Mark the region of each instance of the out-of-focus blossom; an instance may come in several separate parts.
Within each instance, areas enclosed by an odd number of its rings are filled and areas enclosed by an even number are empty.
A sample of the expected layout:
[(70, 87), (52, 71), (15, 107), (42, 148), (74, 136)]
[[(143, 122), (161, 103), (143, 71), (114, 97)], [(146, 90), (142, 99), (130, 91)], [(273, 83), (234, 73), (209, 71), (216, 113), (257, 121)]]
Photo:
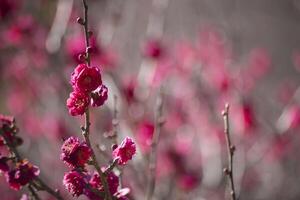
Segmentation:
[(154, 59), (158, 59), (162, 57), (164, 53), (164, 50), (162, 46), (160, 41), (156, 39), (149, 39), (146, 43), (144, 47), (143, 52), (144, 56)]
[(77, 91), (73, 91), (70, 95), (68, 99), (67, 100), (67, 106), (69, 110), (69, 112), (72, 116), (83, 115), (88, 106), (90, 102), (90, 99), (88, 95), (82, 92)]
[(12, 189), (17, 190), (18, 190), (23, 186), (27, 184), (39, 175), (40, 172), (38, 167), (33, 165), (27, 160), (22, 160), (22, 161), (17, 163), (16, 166), (16, 168), (8, 172), (7, 171), (6, 177), (7, 181)]
[(248, 75), (250, 75), (255, 78), (258, 78), (266, 74), (270, 68), (271, 66), (271, 58), (267, 50), (262, 48), (255, 48), (257, 49), (253, 49), (250, 53), (248, 64)]
[(13, 125), (13, 117), (11, 116), (7, 116), (0, 114), (0, 128), (4, 130), (5, 129), (7, 129)]
[(137, 137), (138, 144), (139, 144), (141, 149), (144, 153), (148, 153), (150, 149), (152, 141), (152, 139), (154, 131), (154, 124), (146, 121), (144, 121), (139, 127), (137, 133), (136, 137)]
[[(119, 179), (113, 172), (109, 172), (107, 175), (107, 182), (109, 189), (109, 190), (112, 195), (116, 193), (118, 189), (119, 185)], [(99, 174), (96, 171), (92, 176), (89, 182), (92, 188), (96, 189), (101, 192), (104, 192), (104, 187), (101, 181)], [(98, 196), (92, 192), (88, 190), (87, 191), (86, 195), (92, 200), (102, 200), (105, 199)]]
[(102, 84), (102, 85), (99, 86), (96, 90), (92, 92), (91, 97), (91, 106), (96, 107), (102, 106), (107, 99), (108, 97), (108, 90), (106, 86)]
[(26, 41), (25, 39), (31, 36), (33, 32), (35, 29), (36, 25), (32, 16), (28, 15), (24, 16), (22, 16), (17, 19), (16, 23), (15, 23), (10, 27), (8, 29), (5, 33), (6, 39), (10, 42), (7, 44), (12, 45), (19, 45)]
[(242, 114), (242, 118), (244, 126), (245, 131), (246, 130), (250, 130), (254, 128), (255, 128), (256, 124), (255, 117), (254, 118), (254, 113), (252, 105), (250, 102), (243, 102), (241, 109)]
[(177, 178), (177, 183), (179, 187), (183, 190), (188, 191), (195, 189), (199, 184), (199, 180), (197, 176), (197, 174), (187, 173), (185, 174), (180, 175), (178, 179)]
[(131, 138), (127, 137), (126, 137), (118, 147), (114, 149), (112, 154), (113, 154), (114, 159), (118, 159), (118, 164), (123, 165), (125, 165), (128, 161), (132, 159), (133, 156), (136, 152), (136, 148), (135, 144)]
[(8, 17), (9, 16), (16, 11), (17, 7), (18, 9), (18, 4), (22, 3), (18, 0), (1, 0), (0, 3), (0, 19), (1, 21)]
[(61, 159), (72, 168), (80, 167), (84, 167), (87, 162), (90, 158), (91, 154), (91, 149), (87, 146), (85, 142), (80, 142), (78, 138), (74, 137), (69, 137), (63, 144), (61, 150), (62, 150)]
[(198, 49), (198, 56), (201, 63), (204, 67), (208, 67), (216, 69), (223, 69), (231, 58), (231, 53), (230, 49), (226, 46), (225, 40), (218, 31), (210, 27), (206, 27), (203, 31), (200, 32), (197, 51)]
[(76, 171), (72, 171), (65, 174), (63, 180), (63, 184), (66, 188), (73, 196), (77, 197), (83, 194), (84, 190), (86, 187), (87, 183), (84, 178), (82, 174)]
[(9, 170), (9, 167), (7, 163), (8, 159), (7, 157), (0, 155), (0, 172), (3, 172), (1, 173), (6, 172)]
[(121, 87), (122, 87), (121, 89), (125, 98), (126, 98), (128, 104), (130, 104), (136, 101), (137, 100), (135, 94), (135, 90), (137, 87), (137, 81), (135, 77), (131, 77), (133, 78), (128, 78), (124, 80)]
[(22, 144), (23, 142), (23, 141), (20, 137), (16, 136), (16, 134), (18, 130), (16, 126), (14, 125), (13, 121), (13, 117), (9, 116), (5, 116), (0, 114), (0, 128), (2, 136), (0, 136), (0, 147), (2, 144), (3, 146), (5, 142), (3, 141), (7, 140), (11, 145), (17, 146)]

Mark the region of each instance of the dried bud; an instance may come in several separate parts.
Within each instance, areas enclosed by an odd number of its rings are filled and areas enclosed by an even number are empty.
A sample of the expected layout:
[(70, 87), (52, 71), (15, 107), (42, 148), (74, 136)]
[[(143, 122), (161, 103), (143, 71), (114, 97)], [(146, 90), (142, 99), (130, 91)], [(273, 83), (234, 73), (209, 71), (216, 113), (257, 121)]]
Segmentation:
[(78, 17), (76, 20), (78, 24), (83, 25), (84, 25), (85, 22), (84, 21), (81, 17)]
[(223, 171), (224, 174), (227, 175), (229, 174), (229, 172), (228, 168), (224, 168)]
[(233, 145), (231, 145), (230, 148), (231, 153), (235, 153), (234, 152), (236, 149), (237, 148)]
[(90, 37), (94, 34), (93, 33), (90, 29), (88, 32), (88, 37)]
[(86, 58), (85, 55), (86, 54), (80, 54), (78, 55), (78, 59), (80, 62), (84, 62)]
[(94, 49), (93, 47), (89, 46), (88, 48), (87, 46), (86, 52), (89, 53), (93, 53)]

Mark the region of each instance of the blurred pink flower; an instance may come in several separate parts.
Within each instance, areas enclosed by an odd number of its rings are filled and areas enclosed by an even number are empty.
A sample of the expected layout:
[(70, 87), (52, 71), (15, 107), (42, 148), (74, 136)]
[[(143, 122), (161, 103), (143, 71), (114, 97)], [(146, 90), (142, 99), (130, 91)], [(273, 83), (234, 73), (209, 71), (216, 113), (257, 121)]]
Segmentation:
[(37, 166), (32, 165), (28, 160), (22, 160), (16, 164), (16, 168), (8, 172), (7, 171), (6, 177), (7, 181), (12, 189), (17, 190), (21, 189), (21, 187), (27, 184), (39, 175), (40, 171)]
[(102, 85), (99, 86), (96, 90), (91, 93), (91, 105), (94, 107), (102, 106), (107, 99), (108, 97), (108, 90), (106, 86), (102, 84)]
[(143, 55), (149, 58), (156, 59), (158, 59), (162, 57), (164, 52), (164, 50), (161, 43), (162, 42), (157, 39), (148, 39), (145, 44), (143, 50)]
[(87, 184), (85, 180), (83, 175), (80, 173), (76, 171), (72, 171), (65, 174), (63, 180), (63, 184), (66, 188), (73, 196), (77, 197), (84, 193), (84, 188), (85, 190)]
[(136, 137), (139, 145), (143, 153), (148, 153), (151, 148), (151, 144), (154, 131), (154, 124), (147, 121), (143, 121), (139, 126), (138, 128)]
[[(106, 177), (109, 189), (109, 190), (112, 195), (116, 193), (118, 189), (119, 185), (119, 179), (113, 172), (109, 172)], [(96, 172), (95, 171), (91, 178), (89, 182), (89, 183), (91, 186), (93, 188), (103, 192), (104, 190), (104, 188), (101, 182), (101, 180), (99, 174)], [(104, 200), (104, 198), (101, 198), (96, 195), (92, 192), (88, 190), (87, 191), (86, 195), (92, 200)]]
[(136, 152), (136, 148), (135, 144), (131, 138), (127, 137), (126, 137), (118, 147), (113, 150), (112, 154), (114, 159), (118, 159), (118, 164), (123, 165), (125, 165), (128, 161), (132, 159), (133, 156)]
[(254, 79), (259, 78), (266, 74), (270, 68), (271, 66), (271, 58), (267, 50), (263, 48), (256, 48), (252, 50), (251, 51), (249, 56), (248, 65), (248, 75), (250, 74)]

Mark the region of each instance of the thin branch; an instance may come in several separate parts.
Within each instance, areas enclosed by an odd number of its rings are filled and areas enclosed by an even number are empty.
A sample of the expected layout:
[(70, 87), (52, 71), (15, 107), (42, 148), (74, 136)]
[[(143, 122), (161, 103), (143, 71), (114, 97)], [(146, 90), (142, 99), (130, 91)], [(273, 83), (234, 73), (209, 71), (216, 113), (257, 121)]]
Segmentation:
[(231, 200), (236, 200), (236, 195), (234, 183), (233, 174), (233, 157), (235, 149), (235, 146), (232, 144), (230, 136), (229, 117), (229, 104), (227, 104), (225, 105), (225, 109), (222, 113), (224, 122), (224, 131), (226, 138), (227, 148), (228, 160), (228, 164), (227, 168), (224, 168), (224, 172), (227, 176), (229, 180), (230, 184), (230, 192)]
[(114, 144), (118, 144), (117, 139), (117, 130), (119, 122), (119, 121), (117, 117), (118, 113), (117, 106), (117, 102), (118, 100), (116, 95), (114, 95), (114, 104), (113, 115), (112, 126), (113, 126), (111, 138), (112, 138)]
[(88, 147), (90, 147), (92, 155), (91, 154), (92, 160), (92, 164), (95, 168), (99, 175), (102, 183), (103, 183), (104, 190), (106, 197), (105, 199), (112, 200), (112, 197), (110, 193), (108, 184), (106, 178), (105, 174), (102, 171), (99, 165), (97, 160), (93, 149), (91, 145), (89, 137), (90, 129), (90, 125), (89, 110), (87, 109), (85, 113), (85, 124), (83, 134), (85, 141)]
[(117, 159), (113, 160), (113, 161), (106, 169), (104, 173), (106, 174), (106, 175), (110, 172), (116, 167), (118, 163), (118, 159)]
[(35, 179), (39, 185), (40, 187), (36, 189), (47, 191), (46, 192), (50, 194), (54, 197), (59, 200), (63, 200), (62, 196), (61, 195), (58, 190), (54, 190), (51, 188), (45, 183), (44, 182), (43, 180), (38, 177), (35, 178)]
[(29, 183), (28, 188), (30, 192), (30, 195), (36, 200), (41, 200), (37, 193), (36, 192), (31, 184), (30, 185)]
[(83, 22), (85, 36), (86, 48), (86, 61), (88, 65), (89, 67), (90, 65), (90, 53), (89, 53), (87, 48), (90, 46), (89, 38), (88, 21), (88, 7), (87, 2), (86, 0), (82, 0), (84, 9), (84, 24)]
[[(92, 156), (92, 163), (99, 175), (104, 188), (105, 195), (105, 199), (112, 200), (112, 197), (110, 193), (108, 184), (106, 178), (105, 174), (102, 172), (95, 155), (94, 151), (90, 142), (89, 136), (90, 132), (90, 119), (89, 110), (87, 107), (87, 109), (85, 112), (85, 123), (82, 134), (83, 134), (86, 143), (90, 148), (92, 153), (91, 158)], [(88, 50), (89, 46), (90, 48), (89, 36), (90, 38), (88, 27), (88, 5), (86, 0), (82, 0), (84, 9), (84, 21), (83, 23), (85, 36), (86, 50), (86, 62), (89, 67), (90, 65), (90, 54)]]
[(157, 148), (161, 130), (162, 126), (164, 122), (163, 117), (163, 99), (162, 90), (161, 88), (160, 93), (157, 102), (156, 116), (155, 119), (155, 128), (152, 140), (151, 146), (151, 150), (149, 160), (149, 172), (148, 181), (146, 198), (147, 200), (151, 200), (153, 196), (155, 189), (155, 181), (156, 172)]

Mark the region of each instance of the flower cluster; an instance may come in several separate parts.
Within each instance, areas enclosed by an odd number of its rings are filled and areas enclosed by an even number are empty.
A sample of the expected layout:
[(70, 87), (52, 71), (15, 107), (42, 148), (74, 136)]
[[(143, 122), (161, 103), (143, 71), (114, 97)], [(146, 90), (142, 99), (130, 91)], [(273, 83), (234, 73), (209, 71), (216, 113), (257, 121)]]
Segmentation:
[(6, 173), (6, 177), (7, 181), (12, 189), (19, 190), (22, 186), (26, 185), (36, 177), (39, 175), (40, 171), (38, 167), (33, 165), (27, 160), (22, 160), (16, 164), (16, 168)]
[[(96, 171), (92, 175), (84, 171), (78, 171), (74, 170), (65, 174), (63, 181), (63, 183), (68, 191), (75, 197), (77, 197), (81, 195), (85, 195), (87, 197), (91, 200), (104, 200), (105, 193), (104, 192), (104, 188), (99, 175)], [(125, 200), (128, 198), (125, 196), (127, 193), (120, 195), (119, 196), (120, 192), (118, 192), (119, 182), (119, 178), (112, 172), (108, 172), (106, 176), (106, 179), (108, 184), (109, 190), (111, 194), (114, 194), (114, 197), (119, 200)], [(105, 172), (105, 169), (103, 169), (103, 172)]]
[(97, 107), (103, 105), (105, 101), (106, 101), (108, 97), (107, 93), (108, 91), (106, 86), (102, 85), (102, 81), (100, 69), (97, 67), (91, 67), (85, 64), (79, 64), (74, 70), (71, 76), (71, 84), (74, 90), (70, 94), (69, 98), (67, 100), (67, 105), (69, 112), (72, 116), (83, 115), (91, 102), (92, 107)]
[[(91, 155), (92, 149), (87, 146), (85, 142), (81, 142), (77, 137), (71, 137), (64, 141), (61, 149), (62, 151), (61, 155), (61, 159), (71, 168), (71, 171), (66, 173), (63, 179), (63, 183), (67, 190), (75, 197), (82, 195), (86, 196), (92, 200), (104, 200), (105, 193), (103, 184), (100, 177), (99, 173), (95, 172), (89, 173), (86, 166), (91, 161)], [(133, 140), (127, 137), (122, 143), (113, 150), (113, 157), (117, 164), (124, 165), (130, 160), (131, 160), (136, 151), (135, 142), (134, 144)], [(123, 193), (118, 190), (119, 186), (119, 177), (114, 173), (110, 167), (102, 168), (103, 175), (105, 173), (105, 178), (108, 185), (109, 191), (114, 197), (120, 200), (126, 200), (126, 194), (129, 192)]]
[(11, 155), (7, 156), (0, 155), (0, 172), (5, 174), (6, 179), (10, 187), (15, 190), (20, 190), (22, 186), (26, 185), (33, 180), (38, 176), (40, 172), (38, 167), (33, 165), (26, 159), (22, 159), (14, 152), (17, 146), (21, 144), (21, 138), (16, 135), (18, 130), (12, 117), (0, 115), (0, 135), (1, 145), (5, 145), (8, 149)]

